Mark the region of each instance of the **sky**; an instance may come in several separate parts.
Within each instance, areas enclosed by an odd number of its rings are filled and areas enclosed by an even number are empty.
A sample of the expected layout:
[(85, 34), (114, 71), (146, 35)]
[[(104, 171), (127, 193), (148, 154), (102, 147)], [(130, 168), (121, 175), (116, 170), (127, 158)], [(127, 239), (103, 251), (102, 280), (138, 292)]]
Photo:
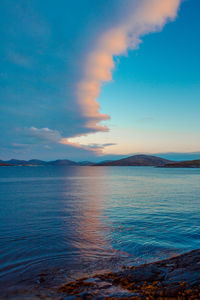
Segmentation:
[(48, 160), (68, 158), (74, 160), (99, 160), (117, 158), (138, 153), (155, 154), (165, 157), (180, 159), (200, 158), (200, 57), (200, 39), (199, 35), (200, 25), (200, 2), (196, 0), (79, 0), (70, 1), (60, 0), (55, 1), (23, 0), (0, 0), (0, 66), (0, 158), (5, 160), (10, 158), (27, 159), (35, 158)]

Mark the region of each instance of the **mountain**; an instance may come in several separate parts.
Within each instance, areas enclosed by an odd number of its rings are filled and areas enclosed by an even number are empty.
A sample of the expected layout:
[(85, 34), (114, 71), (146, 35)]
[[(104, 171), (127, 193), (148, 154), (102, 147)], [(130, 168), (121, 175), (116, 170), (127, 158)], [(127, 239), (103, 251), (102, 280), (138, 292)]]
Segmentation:
[(161, 166), (172, 163), (173, 162), (159, 157), (148, 155), (136, 155), (114, 161), (106, 162), (98, 163), (100, 164), (95, 164), (95, 166)]
[(170, 163), (171, 164), (167, 164), (161, 167), (170, 168), (200, 168), (200, 159), (197, 160), (185, 161)]
[(26, 162), (30, 165), (37, 165), (37, 166), (41, 165), (45, 165), (48, 163), (46, 162), (41, 160), (33, 159)]
[(200, 168), (200, 159), (188, 161), (184, 161), (178, 162), (172, 161), (162, 158), (156, 156), (148, 155), (135, 155), (129, 157), (118, 160), (112, 161), (109, 160), (98, 163), (93, 163), (89, 161), (85, 161), (75, 162), (67, 159), (51, 161), (46, 162), (41, 160), (33, 159), (27, 161), (25, 160), (19, 160), (13, 159), (6, 161), (0, 160), (0, 166), (153, 166), (157, 167), (176, 168)]
[(21, 160), (11, 159), (12, 160), (4, 161), (0, 160), (1, 165), (14, 166), (46, 166), (50, 165), (55, 166), (72, 166), (79, 165), (79, 164), (73, 161), (69, 160), (62, 160), (48, 161), (48, 162), (40, 160), (34, 159), (26, 161), (25, 160)]
[(60, 160), (50, 161), (46, 163), (47, 165), (60, 166), (78, 166), (79, 164), (73, 161), (65, 159), (66, 160)]
[(0, 162), (11, 166), (15, 165), (13, 166), (33, 166), (44, 165), (47, 163), (44, 161), (33, 159), (28, 161), (24, 160), (20, 160), (12, 159), (11, 160), (5, 161), (0, 161)]
[(21, 165), (26, 165), (27, 163), (28, 162), (24, 160), (20, 160), (13, 159), (6, 161), (3, 162), (10, 165), (16, 165), (14, 166)]

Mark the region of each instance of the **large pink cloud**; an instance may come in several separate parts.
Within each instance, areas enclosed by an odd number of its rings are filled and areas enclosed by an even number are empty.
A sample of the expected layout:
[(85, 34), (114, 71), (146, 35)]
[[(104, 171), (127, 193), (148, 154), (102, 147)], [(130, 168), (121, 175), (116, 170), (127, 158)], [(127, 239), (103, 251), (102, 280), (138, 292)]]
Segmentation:
[[(81, 109), (82, 114), (88, 121), (85, 127), (94, 131), (108, 131), (107, 127), (100, 124), (101, 121), (108, 120), (110, 117), (106, 114), (102, 114), (100, 111), (100, 105), (98, 101), (102, 85), (112, 80), (112, 72), (115, 66), (113, 57), (122, 55), (126, 53), (128, 49), (133, 49), (137, 47), (140, 42), (140, 37), (151, 32), (161, 30), (162, 28), (168, 20), (173, 20), (176, 16), (181, 0), (133, 0), (128, 14), (122, 18), (121, 23), (116, 25), (112, 28), (108, 29), (98, 38), (96, 43), (88, 54), (85, 60), (84, 70), (82, 79), (77, 83), (76, 92), (76, 99)], [(125, 1), (121, 3), (127, 3)]]

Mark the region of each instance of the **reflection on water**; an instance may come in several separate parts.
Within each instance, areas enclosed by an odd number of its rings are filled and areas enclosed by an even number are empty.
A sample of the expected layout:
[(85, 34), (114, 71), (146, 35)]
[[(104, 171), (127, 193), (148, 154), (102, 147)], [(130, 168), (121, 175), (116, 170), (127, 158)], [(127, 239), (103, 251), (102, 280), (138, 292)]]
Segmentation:
[(20, 167), (0, 168), (0, 282), (8, 291), (13, 285), (30, 283), (34, 285), (40, 272), (52, 274), (52, 279), (56, 280), (104, 270), (112, 270), (124, 264), (135, 264), (165, 257), (199, 247), (200, 189), (200, 169), (163, 169), (147, 167), (67, 167), (48, 167)]
[[(66, 219), (64, 224), (65, 228), (63, 229), (66, 233), (69, 232), (73, 232), (73, 238), (71, 243), (74, 247), (80, 251), (80, 255), (94, 257), (95, 253), (100, 254), (103, 249), (106, 249), (108, 243), (105, 239), (105, 235), (108, 235), (109, 228), (103, 223), (103, 215), (106, 208), (106, 200), (104, 195), (105, 191), (103, 188), (106, 169), (100, 168), (80, 168), (78, 171), (77, 182), (74, 188), (73, 195), (74, 201), (71, 202), (72, 209), (73, 213), (73, 219), (69, 224), (69, 220)], [(63, 210), (69, 211), (69, 204), (67, 199)], [(63, 193), (63, 198), (68, 199), (70, 195), (66, 192)], [(68, 185), (68, 179), (64, 184)]]

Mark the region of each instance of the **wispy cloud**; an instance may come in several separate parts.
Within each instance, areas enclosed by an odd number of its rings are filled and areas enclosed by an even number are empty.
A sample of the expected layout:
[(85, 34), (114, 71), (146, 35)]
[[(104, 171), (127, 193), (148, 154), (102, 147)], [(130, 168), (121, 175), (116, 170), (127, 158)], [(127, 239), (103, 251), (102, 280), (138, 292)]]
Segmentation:
[(39, 140), (46, 143), (47, 141), (50, 142), (55, 143), (59, 143), (59, 141), (63, 138), (57, 130), (52, 130), (48, 128), (37, 128), (33, 126), (29, 128), (25, 128), (23, 132), (25, 136), (36, 139), (37, 141)]
[(85, 145), (77, 142), (73, 142), (73, 140), (64, 138), (60, 140), (60, 143), (66, 145), (72, 146), (74, 147), (83, 149), (88, 151), (92, 151), (99, 155), (102, 154), (103, 154), (103, 150), (107, 147), (112, 146), (117, 144), (113, 143), (106, 143), (102, 144), (94, 143)]
[[(96, 144), (98, 143), (88, 144), (86, 145), (71, 141), (72, 140), (62, 137), (62, 135), (57, 130), (53, 130), (48, 128), (37, 128), (33, 126), (29, 128), (24, 128), (23, 133), (26, 137), (30, 138), (30, 144), (38, 143), (46, 144), (47, 142), (51, 144), (59, 144), (67, 146), (70, 146), (88, 151), (92, 151), (96, 153), (97, 154), (102, 154), (104, 148), (107, 147), (115, 145), (114, 143)], [(18, 148), (23, 148), (29, 144), (27, 144), (13, 143), (13, 147)], [(50, 148), (49, 144), (48, 146), (45, 145), (46, 148)]]
[(29, 144), (16, 143), (12, 143), (11, 145), (13, 148), (17, 148), (21, 149), (25, 148), (29, 146)]

